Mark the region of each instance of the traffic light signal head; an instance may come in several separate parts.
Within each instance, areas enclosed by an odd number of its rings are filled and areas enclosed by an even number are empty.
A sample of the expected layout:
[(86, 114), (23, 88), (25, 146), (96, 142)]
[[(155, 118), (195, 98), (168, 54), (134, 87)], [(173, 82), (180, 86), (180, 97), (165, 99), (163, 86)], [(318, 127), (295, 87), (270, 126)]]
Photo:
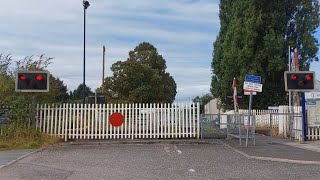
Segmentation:
[(47, 71), (34, 71), (22, 70), (18, 70), (16, 74), (16, 91), (19, 92), (48, 92), (49, 90), (49, 72)]
[(315, 86), (314, 84), (316, 83), (314, 82), (315, 76), (315, 72), (311, 71), (287, 71), (284, 73), (285, 85), (285, 90), (288, 91), (299, 91), (303, 92), (306, 91), (310, 91), (314, 90)]

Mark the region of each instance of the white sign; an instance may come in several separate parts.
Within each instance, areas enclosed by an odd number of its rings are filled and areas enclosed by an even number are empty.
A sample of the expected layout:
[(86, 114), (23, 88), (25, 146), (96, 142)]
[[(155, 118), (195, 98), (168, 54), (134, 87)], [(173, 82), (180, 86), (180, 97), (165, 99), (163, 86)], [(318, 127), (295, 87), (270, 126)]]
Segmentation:
[(245, 81), (244, 84), (243, 89), (245, 90), (249, 90), (258, 92), (262, 92), (262, 84), (254, 83)]
[[(250, 95), (251, 90), (250, 92), (250, 90), (244, 90), (244, 95)], [(258, 93), (254, 91), (253, 92), (252, 90), (252, 95), (256, 95)]]
[(320, 126), (320, 118), (319, 114), (320, 108), (320, 102), (319, 104), (320, 100), (319, 102), (318, 100), (316, 105), (309, 105), (308, 108), (308, 126), (311, 127), (316, 126)]
[(308, 99), (320, 99), (320, 92), (306, 92), (305, 94), (305, 98)]

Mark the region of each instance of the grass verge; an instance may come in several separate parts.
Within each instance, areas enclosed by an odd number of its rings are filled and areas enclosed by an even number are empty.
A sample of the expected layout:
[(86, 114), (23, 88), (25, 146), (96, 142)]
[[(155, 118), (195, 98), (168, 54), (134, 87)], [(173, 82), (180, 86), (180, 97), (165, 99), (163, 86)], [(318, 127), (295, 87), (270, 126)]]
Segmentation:
[(59, 143), (61, 140), (60, 138), (47, 135), (38, 131), (34, 129), (28, 129), (19, 127), (14, 125), (15, 124), (10, 124), (3, 128), (2, 129), (2, 133), (0, 136), (0, 151), (2, 150), (23, 149), (30, 149), (45, 148), (53, 144)]

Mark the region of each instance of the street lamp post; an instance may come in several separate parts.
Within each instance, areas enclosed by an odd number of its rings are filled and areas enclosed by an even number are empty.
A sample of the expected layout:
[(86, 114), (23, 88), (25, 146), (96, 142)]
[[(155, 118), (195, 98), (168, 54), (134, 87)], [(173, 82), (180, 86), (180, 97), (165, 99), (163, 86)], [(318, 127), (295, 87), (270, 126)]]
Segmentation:
[(86, 88), (85, 83), (85, 53), (86, 47), (85, 49), (86, 42), (85, 44), (86, 40), (85, 42), (86, 26), (86, 10), (90, 5), (91, 4), (87, 1), (83, 0), (84, 14), (84, 43), (83, 47), (84, 45), (83, 60), (83, 94), (82, 99), (83, 97), (82, 101), (83, 99), (83, 105), (85, 105), (85, 88), (86, 90), (85, 86)]

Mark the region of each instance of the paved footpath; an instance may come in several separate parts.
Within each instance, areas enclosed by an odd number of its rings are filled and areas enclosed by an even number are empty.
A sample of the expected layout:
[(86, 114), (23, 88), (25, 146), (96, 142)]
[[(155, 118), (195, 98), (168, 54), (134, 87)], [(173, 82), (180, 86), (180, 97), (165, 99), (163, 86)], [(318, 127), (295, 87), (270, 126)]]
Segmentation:
[(302, 143), (292, 142), (287, 142), (283, 143), (283, 144), (296, 147), (309, 150), (311, 151), (320, 152), (320, 140), (316, 140), (318, 141), (308, 141), (304, 143), (300, 144)]
[(245, 140), (242, 141), (242, 146), (239, 145), (239, 140), (235, 139), (225, 140), (226, 144), (231, 148), (247, 157), (255, 159), (268, 160), (283, 162), (292, 162), (308, 164), (320, 164), (320, 147), (318, 142), (305, 142), (305, 145), (298, 142), (293, 142), (288, 140), (280, 139), (274, 139), (276, 138), (271, 139), (267, 136), (262, 136), (258, 135), (256, 138), (256, 144), (254, 147), (251, 140), (249, 143), (249, 147), (247, 149), (245, 146)]
[[(295, 162), (281, 162), (265, 161), (249, 158), (230, 145), (218, 140), (210, 140), (197, 143), (185, 141), (181, 142), (162, 141), (158, 143), (145, 143), (137, 141), (134, 143), (107, 143), (103, 142), (75, 143), (65, 143), (48, 148), (31, 154), (10, 165), (0, 169), (0, 180), (21, 179), (31, 180), (44, 179), (60, 179), (77, 180), (86, 179), (90, 180), (101, 179), (115, 180), (119, 179), (138, 180), (163, 179), (174, 180), (231, 179), (275, 179), (280, 180), (295, 179), (318, 180), (320, 176), (320, 165), (314, 164), (307, 164)], [(308, 152), (310, 151), (304, 150), (303, 153)]]

